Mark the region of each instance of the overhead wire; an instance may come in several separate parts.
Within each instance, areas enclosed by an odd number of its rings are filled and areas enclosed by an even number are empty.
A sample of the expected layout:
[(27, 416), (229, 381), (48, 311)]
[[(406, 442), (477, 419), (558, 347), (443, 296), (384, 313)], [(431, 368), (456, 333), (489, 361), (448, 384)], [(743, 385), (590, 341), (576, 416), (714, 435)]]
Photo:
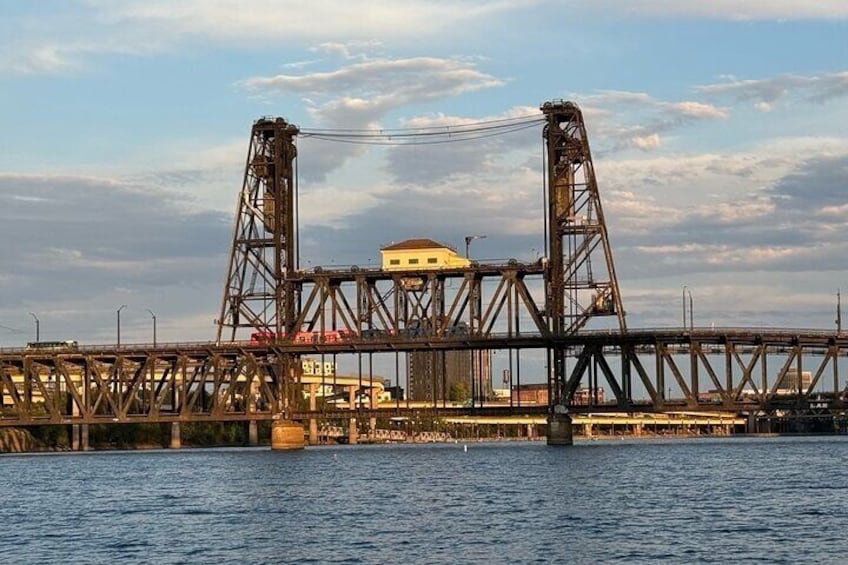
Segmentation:
[(536, 114), (480, 121), (464, 124), (433, 126), (408, 127), (404, 128), (381, 128), (377, 129), (371, 128), (302, 128), (300, 132), (317, 133), (331, 133), (362, 132), (366, 133), (385, 132), (423, 131), (450, 128), (477, 127), (491, 124), (509, 122), (523, 122), (528, 120), (535, 121), (544, 121), (544, 117)]
[(301, 137), (331, 142), (366, 145), (398, 146), (417, 145), (429, 145), (462, 142), (488, 138), (513, 133), (534, 127), (544, 120), (540, 119), (527, 120), (494, 126), (487, 126), (459, 129), (447, 129), (436, 132), (384, 133), (375, 129), (371, 133), (337, 134), (317, 133), (310, 130), (301, 130)]

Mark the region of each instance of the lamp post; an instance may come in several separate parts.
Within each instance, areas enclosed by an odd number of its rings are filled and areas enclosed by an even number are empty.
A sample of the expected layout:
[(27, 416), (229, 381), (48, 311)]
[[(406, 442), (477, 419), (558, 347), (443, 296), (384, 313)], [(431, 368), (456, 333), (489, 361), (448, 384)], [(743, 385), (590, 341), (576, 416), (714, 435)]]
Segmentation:
[(694, 331), (694, 324), (693, 305), (693, 301), (691, 291), (687, 290), (689, 298), (689, 313), (690, 331)]
[(121, 311), (128, 306), (125, 304), (119, 307), (116, 311), (117, 319), (117, 346), (120, 347), (121, 341)]
[(466, 258), (470, 258), (469, 251), (470, 253), (470, 244), (472, 240), (479, 239), (483, 239), (487, 237), (486, 235), (469, 235), (465, 236)]
[(156, 321), (156, 316), (154, 312), (150, 309), (146, 309), (150, 314), (152, 318), (153, 324), (153, 346), (156, 347), (157, 342)]
[(688, 287), (684, 284), (682, 291), (682, 326), (685, 331), (687, 326), (686, 317), (686, 293)]
[(36, 342), (40, 341), (40, 321), (39, 319), (34, 313), (30, 312), (30, 315), (34, 318), (36, 329)]
[(837, 328), (837, 333), (841, 335), (842, 327), (841, 302), (841, 289), (837, 289), (837, 316), (836, 320)]

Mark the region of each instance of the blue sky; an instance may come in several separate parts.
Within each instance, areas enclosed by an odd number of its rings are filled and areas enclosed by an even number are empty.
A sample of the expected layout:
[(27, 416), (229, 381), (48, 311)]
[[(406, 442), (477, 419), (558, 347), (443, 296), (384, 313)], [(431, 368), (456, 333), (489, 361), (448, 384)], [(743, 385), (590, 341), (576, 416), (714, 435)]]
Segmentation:
[[(400, 2), (170, 1), (5, 2), (0, 4), (0, 221), (5, 228), (0, 256), (0, 348), (32, 339), (32, 311), (42, 319), (42, 337), (96, 343), (113, 339), (115, 308), (127, 303), (122, 332), (130, 342), (148, 340), (150, 308), (158, 313), (160, 339), (178, 341), (212, 338), (224, 280), (232, 220), (251, 123), (259, 116), (280, 115), (303, 127), (394, 127), (453, 124), (535, 113), (543, 100), (574, 99), (584, 110), (627, 312), (632, 328), (677, 325), (681, 286), (692, 288), (698, 324), (833, 327), (836, 288), (848, 291), (846, 227), (848, 204), (848, 4), (841, 1), (774, 0), (690, 3), (667, 0)], [(487, 233), (473, 245), (482, 258), (531, 257), (542, 241), (540, 131), (532, 131), (469, 147), (367, 150), (300, 140), (303, 249), (311, 264), (362, 264), (377, 260), (379, 245), (409, 237), (431, 237), (459, 247), (467, 233)]]

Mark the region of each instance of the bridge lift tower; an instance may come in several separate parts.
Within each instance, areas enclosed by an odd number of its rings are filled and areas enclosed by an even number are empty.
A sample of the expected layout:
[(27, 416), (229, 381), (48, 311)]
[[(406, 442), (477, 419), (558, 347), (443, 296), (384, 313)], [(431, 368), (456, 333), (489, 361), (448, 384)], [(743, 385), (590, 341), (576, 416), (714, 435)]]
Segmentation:
[[(620, 332), (626, 332), (625, 315), (615, 271), (612, 253), (592, 161), (586, 129), (580, 109), (572, 102), (554, 101), (545, 103), (540, 107), (546, 118), (543, 134), (546, 144), (547, 205), (546, 230), (549, 262), (546, 274), (546, 312), (552, 333), (556, 338), (575, 334), (594, 316), (617, 316)], [(548, 348), (548, 366), (550, 371), (551, 411), (549, 442), (557, 436), (556, 429), (561, 427), (562, 443), (571, 444), (571, 431), (566, 409), (579, 384), (582, 371), (575, 369), (572, 379), (567, 373), (565, 347), (555, 345)], [(602, 261), (592, 260), (602, 252)]]

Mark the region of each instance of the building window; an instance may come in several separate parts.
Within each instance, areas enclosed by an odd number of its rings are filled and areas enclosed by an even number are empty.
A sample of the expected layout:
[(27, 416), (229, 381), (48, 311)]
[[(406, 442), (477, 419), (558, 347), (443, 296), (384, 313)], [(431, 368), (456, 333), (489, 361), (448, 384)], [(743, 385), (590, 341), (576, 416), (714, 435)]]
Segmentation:
[(392, 265), (400, 265), (400, 260), (398, 259), (390, 259), (389, 264)]
[(420, 263), (419, 262), (419, 259), (417, 258), (412, 258), (407, 262), (411, 265)]
[(427, 259), (427, 263), (430, 264), (436, 264), (437, 262), (437, 258), (432, 257)]

